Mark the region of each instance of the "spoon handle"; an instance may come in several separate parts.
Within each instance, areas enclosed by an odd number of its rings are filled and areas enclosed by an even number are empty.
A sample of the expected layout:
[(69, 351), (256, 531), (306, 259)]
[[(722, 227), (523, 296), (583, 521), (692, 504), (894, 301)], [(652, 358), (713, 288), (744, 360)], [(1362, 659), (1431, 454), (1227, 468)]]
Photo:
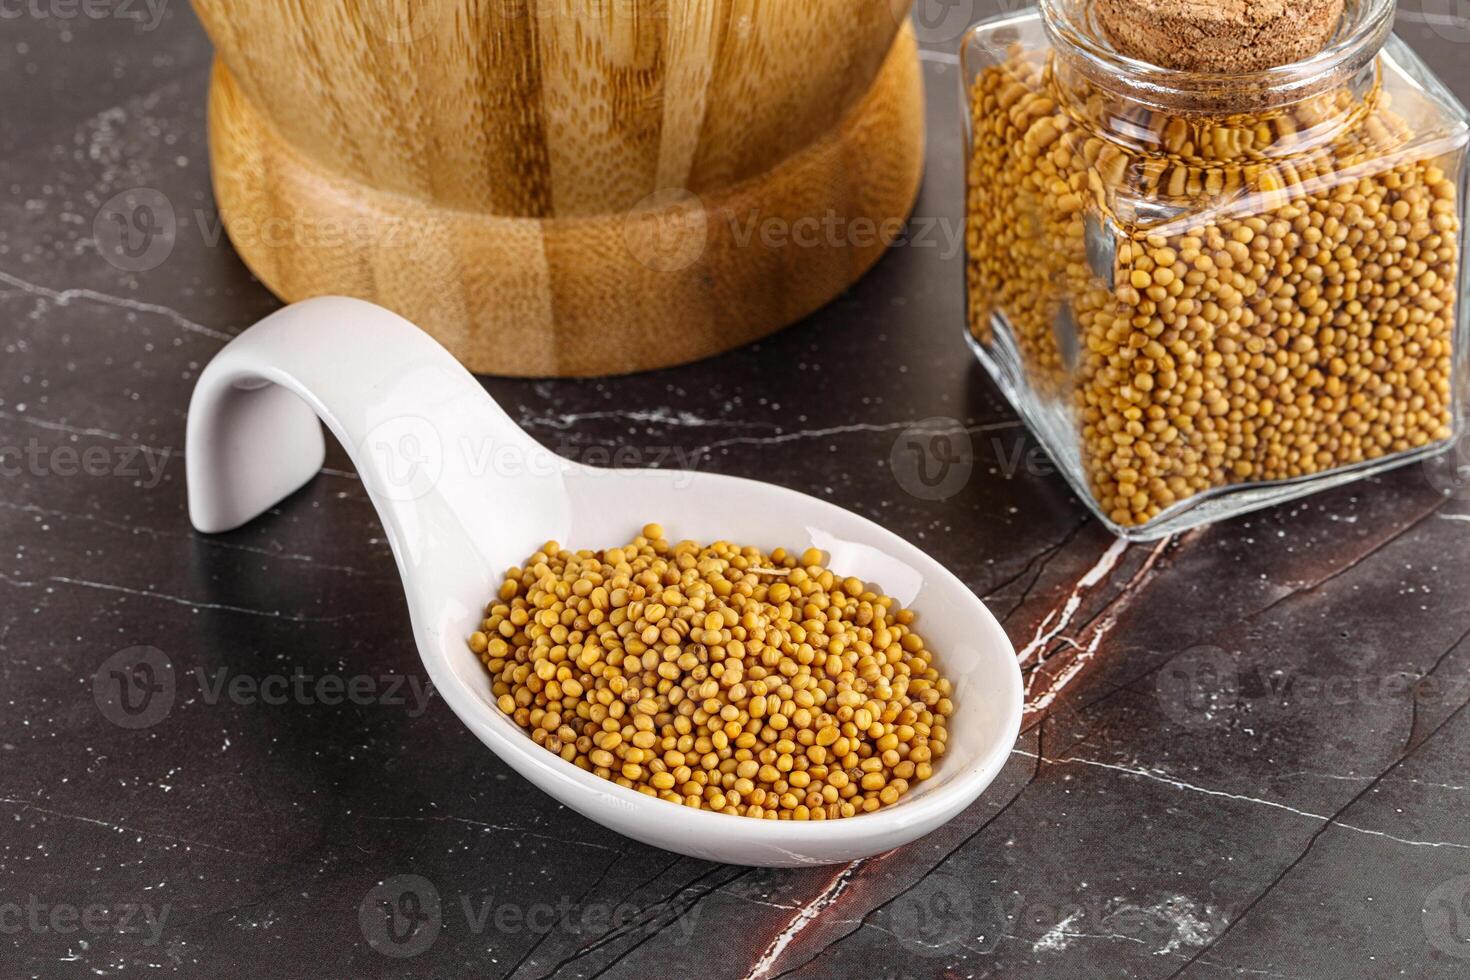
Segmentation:
[[(245, 525), (309, 482), (325, 462), (325, 445), (318, 416), (347, 450), (391, 533), (399, 517), (432, 498), (460, 516), (473, 519), (496, 484), (526, 483), (520, 476), (537, 459), (546, 476), (555, 476), (554, 456), (524, 433), (450, 353), (420, 329), (386, 309), (353, 298), (323, 297), (288, 306), (241, 333), (205, 368), (193, 393), (187, 422), (186, 463), (190, 519), (201, 533), (225, 532)], [(521, 469), (496, 465), (508, 454)]]

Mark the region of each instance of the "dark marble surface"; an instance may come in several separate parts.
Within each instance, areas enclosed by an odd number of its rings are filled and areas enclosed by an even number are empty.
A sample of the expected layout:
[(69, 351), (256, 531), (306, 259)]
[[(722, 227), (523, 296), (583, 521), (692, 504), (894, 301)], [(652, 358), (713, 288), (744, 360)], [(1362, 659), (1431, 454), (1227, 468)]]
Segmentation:
[[(955, 241), (960, 176), (952, 22), (927, 31), (933, 154), (912, 240), (830, 309), (762, 344), (677, 371), (603, 382), (486, 382), (535, 435), (585, 460), (625, 445), (721, 472), (757, 475), (837, 501), (920, 542), (986, 598), (1026, 656), (1032, 711), (1011, 763), (984, 798), (948, 827), (905, 849), (844, 868), (772, 872), (704, 864), (629, 842), (550, 802), (488, 753), (424, 684), (388, 547), (361, 487), (334, 446), (331, 470), (264, 520), (228, 537), (201, 539), (187, 527), (181, 450), (187, 398), (200, 369), (230, 337), (276, 306), (219, 235), (208, 183), (203, 104), (210, 49), (189, 10), (175, 0), (150, 27), (67, 0), (0, 3), (0, 541), (0, 976), (541, 976), (1462, 977), (1470, 974), (1470, 491), (1442, 468), (1420, 467), (1151, 546), (1121, 547), (1089, 520), (970, 357), (961, 337), (961, 262)], [(906, 427), (932, 416), (964, 420), (975, 448), (973, 476), (941, 501), (911, 495), (889, 456)], [(133, 274), (103, 260), (97, 245), (113, 195), (141, 186), (163, 193), (178, 218), (178, 245), (157, 267)], [(369, 943), (358, 910), (407, 882), (441, 901), (418, 956), (389, 957)], [(1407, 8), (1399, 30), (1467, 97), (1470, 27), (1447, 0)], [(109, 697), (110, 666), (152, 646), (173, 668), (172, 696), (129, 716)], [(355, 678), (369, 695), (345, 702), (331, 686)]]

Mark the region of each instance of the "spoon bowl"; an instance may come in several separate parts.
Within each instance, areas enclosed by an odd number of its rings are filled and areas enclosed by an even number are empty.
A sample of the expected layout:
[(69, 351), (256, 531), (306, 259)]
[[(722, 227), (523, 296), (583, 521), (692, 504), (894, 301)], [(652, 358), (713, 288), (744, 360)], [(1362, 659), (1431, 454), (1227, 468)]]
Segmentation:
[[(1021, 679), (1013, 648), (996, 619), (961, 581), (922, 551), (873, 522), (827, 502), (778, 486), (710, 473), (592, 468), (560, 458), (527, 435), (441, 346), (405, 319), (367, 302), (328, 296), (287, 307), (239, 335), (203, 371), (191, 402), (186, 444), (190, 518), (200, 532), (221, 534), (253, 520), (313, 478), (326, 458), (320, 419), (348, 451), (383, 522), (402, 579), (417, 645), (431, 682), (457, 716), (507, 764), (563, 804), (628, 837), (689, 856), (734, 864), (784, 866), (846, 862), (889, 850), (930, 832), (968, 807), (1000, 772), (1018, 736), (1022, 706)], [(866, 581), (916, 612), (919, 627), (954, 690), (947, 749), (927, 779), (894, 805), (850, 818), (811, 822), (756, 819), (694, 809), (638, 793), (584, 771), (535, 744), (495, 703), (489, 673), (466, 643), (508, 570), (552, 539), (573, 548), (619, 547), (648, 522), (662, 523), (672, 540), (729, 541), (769, 549), (821, 549), (834, 571)]]

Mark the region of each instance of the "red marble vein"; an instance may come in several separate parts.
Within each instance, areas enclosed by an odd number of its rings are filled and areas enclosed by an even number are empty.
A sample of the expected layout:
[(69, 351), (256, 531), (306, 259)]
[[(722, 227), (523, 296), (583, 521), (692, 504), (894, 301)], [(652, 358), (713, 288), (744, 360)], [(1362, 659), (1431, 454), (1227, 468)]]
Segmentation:
[(762, 980), (771, 975), (787, 947), (814, 921), (821, 912), (837, 902), (863, 864), (864, 860), (858, 860), (843, 867), (821, 892), (798, 909), (795, 914), (774, 938), (746, 976), (745, 980)]
[(1072, 591), (1061, 605), (1051, 610), (1040, 622), (1031, 641), (1017, 653), (1020, 664), (1024, 667), (1034, 654), (1042, 652), (1070, 623), (1072, 618), (1080, 607), (1085, 594), (1101, 582), (1106, 580), (1128, 549), (1126, 541), (1118, 539), (1110, 546), (1093, 566), (1079, 578)]
[[(1039, 695), (1035, 694), (1036, 680), (1046, 672), (1043, 668), (1056, 662), (1056, 657), (1041, 657), (1027, 680), (1026, 714), (1031, 715), (1047, 709), (1067, 687), (1077, 679), (1097, 654), (1103, 641), (1116, 625), (1119, 617), (1153, 577), (1158, 560), (1174, 540), (1170, 537), (1162, 540), (1155, 546), (1139, 570), (1108, 605), (1106, 612), (1076, 639), (1063, 638), (1075, 654), (1053, 674), (1051, 684)], [(1091, 637), (1084, 646), (1082, 641), (1087, 638), (1089, 632)]]

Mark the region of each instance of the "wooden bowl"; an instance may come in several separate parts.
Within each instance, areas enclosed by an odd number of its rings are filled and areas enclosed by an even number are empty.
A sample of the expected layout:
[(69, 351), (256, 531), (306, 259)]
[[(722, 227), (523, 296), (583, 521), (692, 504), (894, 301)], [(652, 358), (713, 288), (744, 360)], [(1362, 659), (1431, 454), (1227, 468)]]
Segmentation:
[(530, 376), (610, 374), (675, 365), (755, 340), (817, 309), (862, 275), (896, 236), (917, 195), (923, 160), (922, 80), (905, 0), (474, 0), (193, 0), (218, 50), (210, 98), (211, 147), (217, 203), (235, 246), (257, 277), (286, 301), (337, 293), (372, 300), (421, 324), (476, 372)]

